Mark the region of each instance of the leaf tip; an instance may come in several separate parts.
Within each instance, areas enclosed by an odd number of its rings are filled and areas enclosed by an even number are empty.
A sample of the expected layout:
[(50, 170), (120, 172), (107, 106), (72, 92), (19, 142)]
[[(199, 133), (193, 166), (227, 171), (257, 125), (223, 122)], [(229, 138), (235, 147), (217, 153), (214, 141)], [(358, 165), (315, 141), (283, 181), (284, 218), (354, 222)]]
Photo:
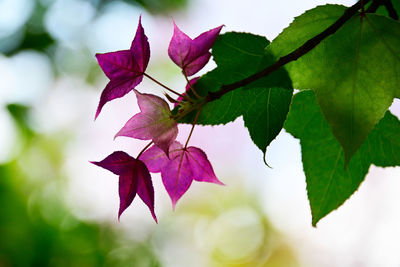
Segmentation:
[(156, 223), (157, 224), (158, 224), (158, 220), (153, 210), (151, 213), (153, 218)]
[(263, 161), (266, 166), (271, 169), (274, 169), (267, 163), (266, 158), (266, 149), (263, 156)]
[(103, 108), (99, 105), (96, 111), (95, 118), (94, 116), (94, 121), (96, 121), (96, 120), (99, 115), (101, 111), (101, 108)]
[(226, 184), (225, 184), (219, 180), (217, 178), (216, 181), (214, 183), (222, 186), (226, 186)]
[(319, 222), (321, 218), (315, 218), (313, 215), (312, 220), (312, 227), (317, 228), (317, 223)]
[(177, 201), (178, 200), (173, 199), (172, 200), (172, 209), (174, 212), (176, 207)]
[(119, 210), (118, 215), (118, 222), (120, 222), (120, 216), (121, 216), (123, 211)]

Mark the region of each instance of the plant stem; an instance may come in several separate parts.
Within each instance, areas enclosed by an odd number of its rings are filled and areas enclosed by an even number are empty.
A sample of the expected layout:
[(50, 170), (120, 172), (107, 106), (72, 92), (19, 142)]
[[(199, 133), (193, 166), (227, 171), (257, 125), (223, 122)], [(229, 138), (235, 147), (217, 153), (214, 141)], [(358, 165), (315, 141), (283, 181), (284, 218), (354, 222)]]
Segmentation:
[(160, 82), (149, 75), (145, 73), (143, 73), (143, 75), (151, 80), (164, 88), (169, 91), (183, 98), (185, 98), (185, 96), (168, 87)]
[(144, 147), (137, 156), (136, 159), (140, 159), (139, 158), (146, 149), (150, 147), (153, 143), (153, 141), (152, 141)]
[(199, 99), (200, 99), (200, 96), (199, 96), (190, 82), (185, 72), (183, 72), (183, 74), (189, 86), (189, 87), (194, 95)]
[(200, 108), (197, 113), (193, 122), (192, 127), (186, 142), (184, 147), (184, 151), (186, 149), (188, 144), (193, 132), (195, 126), (199, 115), (201, 110)]
[(210, 102), (220, 98), (225, 94), (242, 87), (247, 85), (259, 79), (267, 76), (273, 72), (277, 70), (283, 66), (288, 63), (296, 60), (307, 53), (315, 47), (322, 41), (329, 36), (335, 33), (339, 29), (350, 19), (354, 16), (363, 5), (367, 4), (370, 0), (362, 0), (347, 9), (342, 16), (326, 29), (322, 32), (309, 40), (295, 50), (288, 54), (280, 58), (276, 62), (262, 70), (246, 78), (236, 82), (229, 84), (221, 86), (219, 90), (215, 92), (209, 92), (206, 97), (206, 102)]

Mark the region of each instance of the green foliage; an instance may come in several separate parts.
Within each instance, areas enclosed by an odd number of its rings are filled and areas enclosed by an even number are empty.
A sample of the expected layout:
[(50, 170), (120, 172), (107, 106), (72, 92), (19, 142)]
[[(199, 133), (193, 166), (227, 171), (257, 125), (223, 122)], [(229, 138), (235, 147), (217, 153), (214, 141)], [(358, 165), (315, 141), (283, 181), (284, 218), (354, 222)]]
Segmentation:
[[(400, 94), (398, 85), (400, 68), (400, 24), (392, 19), (372, 14), (368, 14), (364, 16), (358, 15), (353, 17), (333, 35), (327, 38), (316, 47), (296, 61), (288, 64), (287, 68), (296, 89), (313, 89), (316, 93), (316, 97), (325, 117), (332, 129), (334, 135), (339, 141), (345, 152), (345, 164), (347, 165), (352, 157), (360, 147), (376, 124), (382, 117), (392, 102), (394, 97)], [(270, 45), (269, 50), (277, 56), (281, 56), (283, 52), (294, 50), (298, 45), (326, 28), (325, 23), (330, 24), (340, 16), (345, 8), (338, 6), (322, 6), (307, 12), (298, 18)]]
[[(212, 49), (213, 59), (217, 63), (218, 67), (200, 78), (196, 83), (194, 87), (199, 94), (204, 95), (208, 92), (216, 91), (224, 84), (229, 84), (245, 78), (258, 70), (264, 55), (264, 48), (270, 43), (267, 39), (263, 37), (246, 33), (239, 33), (231, 32), (219, 36)], [(232, 121), (241, 115), (246, 108), (242, 98), (245, 94), (241, 88), (225, 95), (219, 99), (210, 103), (203, 107), (198, 120), (198, 124), (210, 125), (225, 124)], [(193, 122), (189, 118), (188, 123)]]
[[(268, 145), (275, 138), (282, 128), (290, 103), (292, 92), (291, 82), (285, 70), (280, 70), (272, 75), (259, 80), (243, 88), (235, 90), (204, 106), (198, 119), (198, 124), (212, 125), (229, 123), (242, 114), (246, 126), (254, 143), (265, 153)], [(271, 55), (265, 54), (264, 49), (269, 43), (266, 38), (246, 33), (241, 33), (229, 32), (219, 37), (213, 47), (213, 57), (218, 67), (205, 75), (195, 83), (195, 89), (204, 96), (206, 92), (218, 90), (223, 84), (229, 84), (242, 79), (257, 71), (265, 65), (272, 64), (275, 60)], [(193, 117), (188, 117), (186, 122), (191, 122)]]
[(400, 146), (400, 121), (388, 111), (384, 117), (371, 132), (366, 141), (355, 154), (346, 169), (344, 167), (344, 154), (338, 142), (333, 135), (328, 124), (325, 120), (319, 107), (312, 91), (303, 91), (294, 96), (289, 114), (285, 124), (285, 129), (295, 137), (299, 139), (301, 144), (303, 166), (306, 177), (308, 196), (310, 203), (312, 214), (312, 224), (315, 226), (318, 221), (333, 210), (337, 208), (355, 192), (365, 177), (371, 164), (379, 166), (393, 166), (400, 165), (400, 159), (393, 149)]
[[(319, 220), (344, 203), (357, 189), (365, 177), (371, 164), (384, 167), (400, 165), (400, 160), (396, 148), (400, 148), (400, 124), (398, 119), (387, 111), (394, 98), (399, 96), (400, 50), (400, 24), (392, 19), (374, 14), (357, 15), (350, 19), (334, 33), (304, 55), (267, 76), (257, 80), (243, 88), (231, 91), (216, 101), (209, 103), (204, 107), (199, 120), (201, 124), (217, 124), (226, 123), (242, 115), (254, 143), (264, 152), (269, 144), (279, 132), (285, 119), (292, 92), (292, 81), (294, 87), (301, 90), (312, 89), (295, 95), (289, 115), (285, 123), (285, 129), (301, 141), (303, 164), (314, 227)], [(265, 39), (247, 34), (227, 33), (219, 38), (213, 48), (213, 55), (218, 67), (201, 78), (196, 85), (196, 89), (204, 95), (208, 91), (218, 91), (220, 87), (246, 78), (274, 63), (277, 59), (290, 53), (333, 24), (345, 12), (346, 7), (335, 5), (327, 5), (315, 8), (298, 17), (270, 45)], [(266, 47), (261, 59), (261, 45)]]
[(20, 135), (20, 141), (24, 141), (21, 150), (15, 159), (5, 164), (0, 164), (0, 205), (2, 209), (0, 216), (0, 266), (4, 267), (13, 266), (141, 266), (152, 267), (161, 266), (148, 240), (140, 243), (131, 241), (104, 222), (96, 223), (81, 221), (72, 214), (64, 203), (63, 196), (56, 188), (65, 189), (65, 183), (63, 179), (62, 166), (65, 161), (63, 147), (65, 143), (58, 133), (53, 140), (36, 132), (31, 128), (28, 118), (30, 108), (19, 104), (8, 104), (7, 108), (21, 133), (29, 133), (29, 135)]
[(21, 132), (28, 135), (32, 135), (33, 133), (31, 127), (30, 128), (29, 117), (30, 107), (24, 105), (18, 104), (8, 104), (6, 107), (8, 111), (14, 120)]

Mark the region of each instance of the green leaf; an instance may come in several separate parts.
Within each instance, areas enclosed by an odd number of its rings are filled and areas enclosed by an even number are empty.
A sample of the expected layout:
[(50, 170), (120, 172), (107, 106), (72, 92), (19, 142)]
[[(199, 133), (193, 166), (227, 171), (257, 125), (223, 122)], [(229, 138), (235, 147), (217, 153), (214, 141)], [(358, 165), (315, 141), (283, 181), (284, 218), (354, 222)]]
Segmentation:
[(303, 167), (306, 177), (307, 189), (312, 215), (312, 221), (313, 227), (322, 218), (343, 204), (357, 189), (367, 174), (370, 164), (373, 163), (379, 166), (391, 166), (400, 165), (400, 159), (392, 148), (400, 147), (400, 121), (388, 111), (384, 117), (371, 132), (366, 141), (356, 153), (346, 169), (344, 167), (344, 154), (342, 148), (332, 134), (329, 126), (325, 120), (319, 107), (312, 91), (304, 91), (297, 94), (293, 97), (292, 104), (285, 125), (285, 129), (294, 136), (300, 139), (302, 154)]
[[(270, 43), (265, 37), (244, 33), (228, 32), (218, 37), (212, 49), (213, 58), (219, 67), (201, 77), (194, 86), (197, 92), (201, 95), (205, 95), (210, 91), (216, 91), (224, 84), (229, 84), (243, 79), (257, 71), (264, 56), (264, 49)], [(241, 115), (244, 109), (242, 106), (242, 89), (238, 89), (223, 96), (218, 100), (211, 102), (204, 106), (198, 119), (198, 124), (209, 125), (225, 124), (234, 120)], [(191, 124), (193, 116), (189, 116), (186, 121)]]
[[(385, 6), (381, 5), (377, 10), (375, 13), (378, 14), (383, 15), (389, 17), (389, 14)], [(400, 1), (392, 1), (393, 6), (397, 14), (400, 15)], [(372, 2), (371, 3), (372, 5)]]
[(248, 90), (244, 90), (243, 98), (242, 100), (246, 105), (247, 108), (243, 114), (243, 117), (245, 125), (248, 129), (251, 137), (253, 141), (265, 155), (267, 147), (279, 133), (282, 128), (288, 112), (293, 92), (293, 90), (291, 90), (280, 88), (268, 88), (266, 91), (265, 88), (253, 88)]
[(399, 155), (400, 147), (400, 123), (398, 118), (390, 113), (391, 112), (386, 112), (384, 117), (376, 126), (371, 132), (366, 141), (363, 145), (368, 152), (370, 159), (371, 163), (377, 166), (383, 167), (396, 166), (400, 166), (400, 153)]
[[(307, 11), (301, 15), (295, 18), (293, 22), (288, 27), (284, 29), (282, 33), (275, 38), (267, 48), (267, 51), (270, 52), (278, 58), (290, 53), (302, 45), (307, 41), (322, 32), (337, 20), (345, 12), (346, 8), (345, 6), (337, 5), (329, 5), (319, 6), (313, 9)], [(290, 73), (292, 80), (295, 76), (296, 80), (301, 79), (301, 73)], [(297, 84), (294, 85), (297, 89)], [(307, 75), (311, 75), (308, 72)]]
[[(212, 125), (225, 124), (234, 120), (241, 115), (242, 111), (241, 93), (240, 89), (231, 92), (216, 100), (207, 104), (203, 107), (196, 124), (207, 125)], [(229, 74), (225, 75), (221, 69), (217, 68), (198, 79), (194, 86), (195, 90), (201, 95), (205, 95), (209, 91), (217, 91), (222, 85), (224, 81), (231, 80), (235, 81)], [(193, 122), (195, 113), (190, 115), (182, 122), (186, 122), (190, 123)]]
[[(372, 129), (383, 116), (392, 102), (394, 97), (400, 95), (399, 81), (400, 65), (400, 24), (392, 19), (372, 14), (367, 14), (363, 17), (359, 15), (354, 17), (333, 35), (329, 37), (308, 53), (299, 59), (287, 65), (287, 69), (296, 89), (313, 89), (323, 113), (331, 128), (334, 135), (344, 149), (346, 166), (365, 140)], [(280, 56), (287, 51), (291, 51), (306, 39), (314, 35), (326, 27), (324, 23), (329, 25), (342, 14), (343, 7), (329, 5), (322, 7), (318, 7), (305, 13), (297, 19), (269, 46), (268, 50), (276, 56)]]
[[(230, 122), (242, 115), (246, 126), (254, 143), (265, 153), (266, 148), (281, 130), (287, 114), (293, 92), (291, 82), (286, 71), (282, 69), (272, 74), (249, 85), (244, 88), (239, 88), (204, 106), (198, 119), (198, 124), (205, 124), (212, 125)], [(213, 55), (218, 67), (201, 78), (196, 82), (195, 87), (196, 91), (203, 95), (210, 91), (216, 91), (224, 84), (232, 83), (247, 77), (252, 74), (258, 71), (262, 66), (272, 64), (276, 59), (269, 54), (265, 54), (265, 48), (269, 43), (266, 38), (246, 33), (239, 33), (231, 32), (220, 36), (217, 40), (213, 47)], [(191, 121), (193, 114), (187, 121)]]

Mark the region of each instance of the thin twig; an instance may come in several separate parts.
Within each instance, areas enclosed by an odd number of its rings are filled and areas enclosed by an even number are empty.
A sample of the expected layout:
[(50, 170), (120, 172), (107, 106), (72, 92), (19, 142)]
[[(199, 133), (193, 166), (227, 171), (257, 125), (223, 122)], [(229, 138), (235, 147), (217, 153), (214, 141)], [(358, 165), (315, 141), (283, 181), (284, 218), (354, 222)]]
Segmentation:
[(193, 122), (192, 127), (186, 142), (185, 145), (184, 149), (186, 149), (188, 144), (193, 132), (195, 126), (201, 110), (201, 108), (200, 108), (197, 113)]
[(185, 78), (190, 89), (195, 96), (196, 97), (199, 99), (200, 97), (197, 93), (194, 88), (190, 82), (190, 81), (187, 76), (185, 72), (183, 72), (183, 74)]
[(228, 85), (223, 85), (218, 91), (214, 92), (209, 92), (206, 98), (206, 102), (210, 102), (220, 98), (220, 97), (229, 92), (239, 88), (247, 85), (253, 82), (270, 74), (283, 66), (288, 63), (296, 60), (307, 53), (315, 47), (322, 41), (329, 36), (333, 34), (345, 24), (349, 20), (357, 13), (361, 6), (366, 4), (371, 0), (363, 0), (358, 2), (352, 6), (346, 9), (343, 15), (324, 31), (314, 37), (310, 39), (301, 46), (292, 52), (282, 57), (277, 61), (271, 65), (260, 71), (244, 79)]
[(153, 141), (150, 142), (150, 143), (145, 146), (137, 156), (136, 159), (140, 159), (139, 158), (145, 150), (153, 144)]
[(169, 91), (183, 98), (185, 98), (185, 96), (177, 92), (172, 89), (171, 89), (165, 85), (160, 82), (149, 75), (145, 73), (143, 73), (143, 75), (151, 80), (164, 88)]

